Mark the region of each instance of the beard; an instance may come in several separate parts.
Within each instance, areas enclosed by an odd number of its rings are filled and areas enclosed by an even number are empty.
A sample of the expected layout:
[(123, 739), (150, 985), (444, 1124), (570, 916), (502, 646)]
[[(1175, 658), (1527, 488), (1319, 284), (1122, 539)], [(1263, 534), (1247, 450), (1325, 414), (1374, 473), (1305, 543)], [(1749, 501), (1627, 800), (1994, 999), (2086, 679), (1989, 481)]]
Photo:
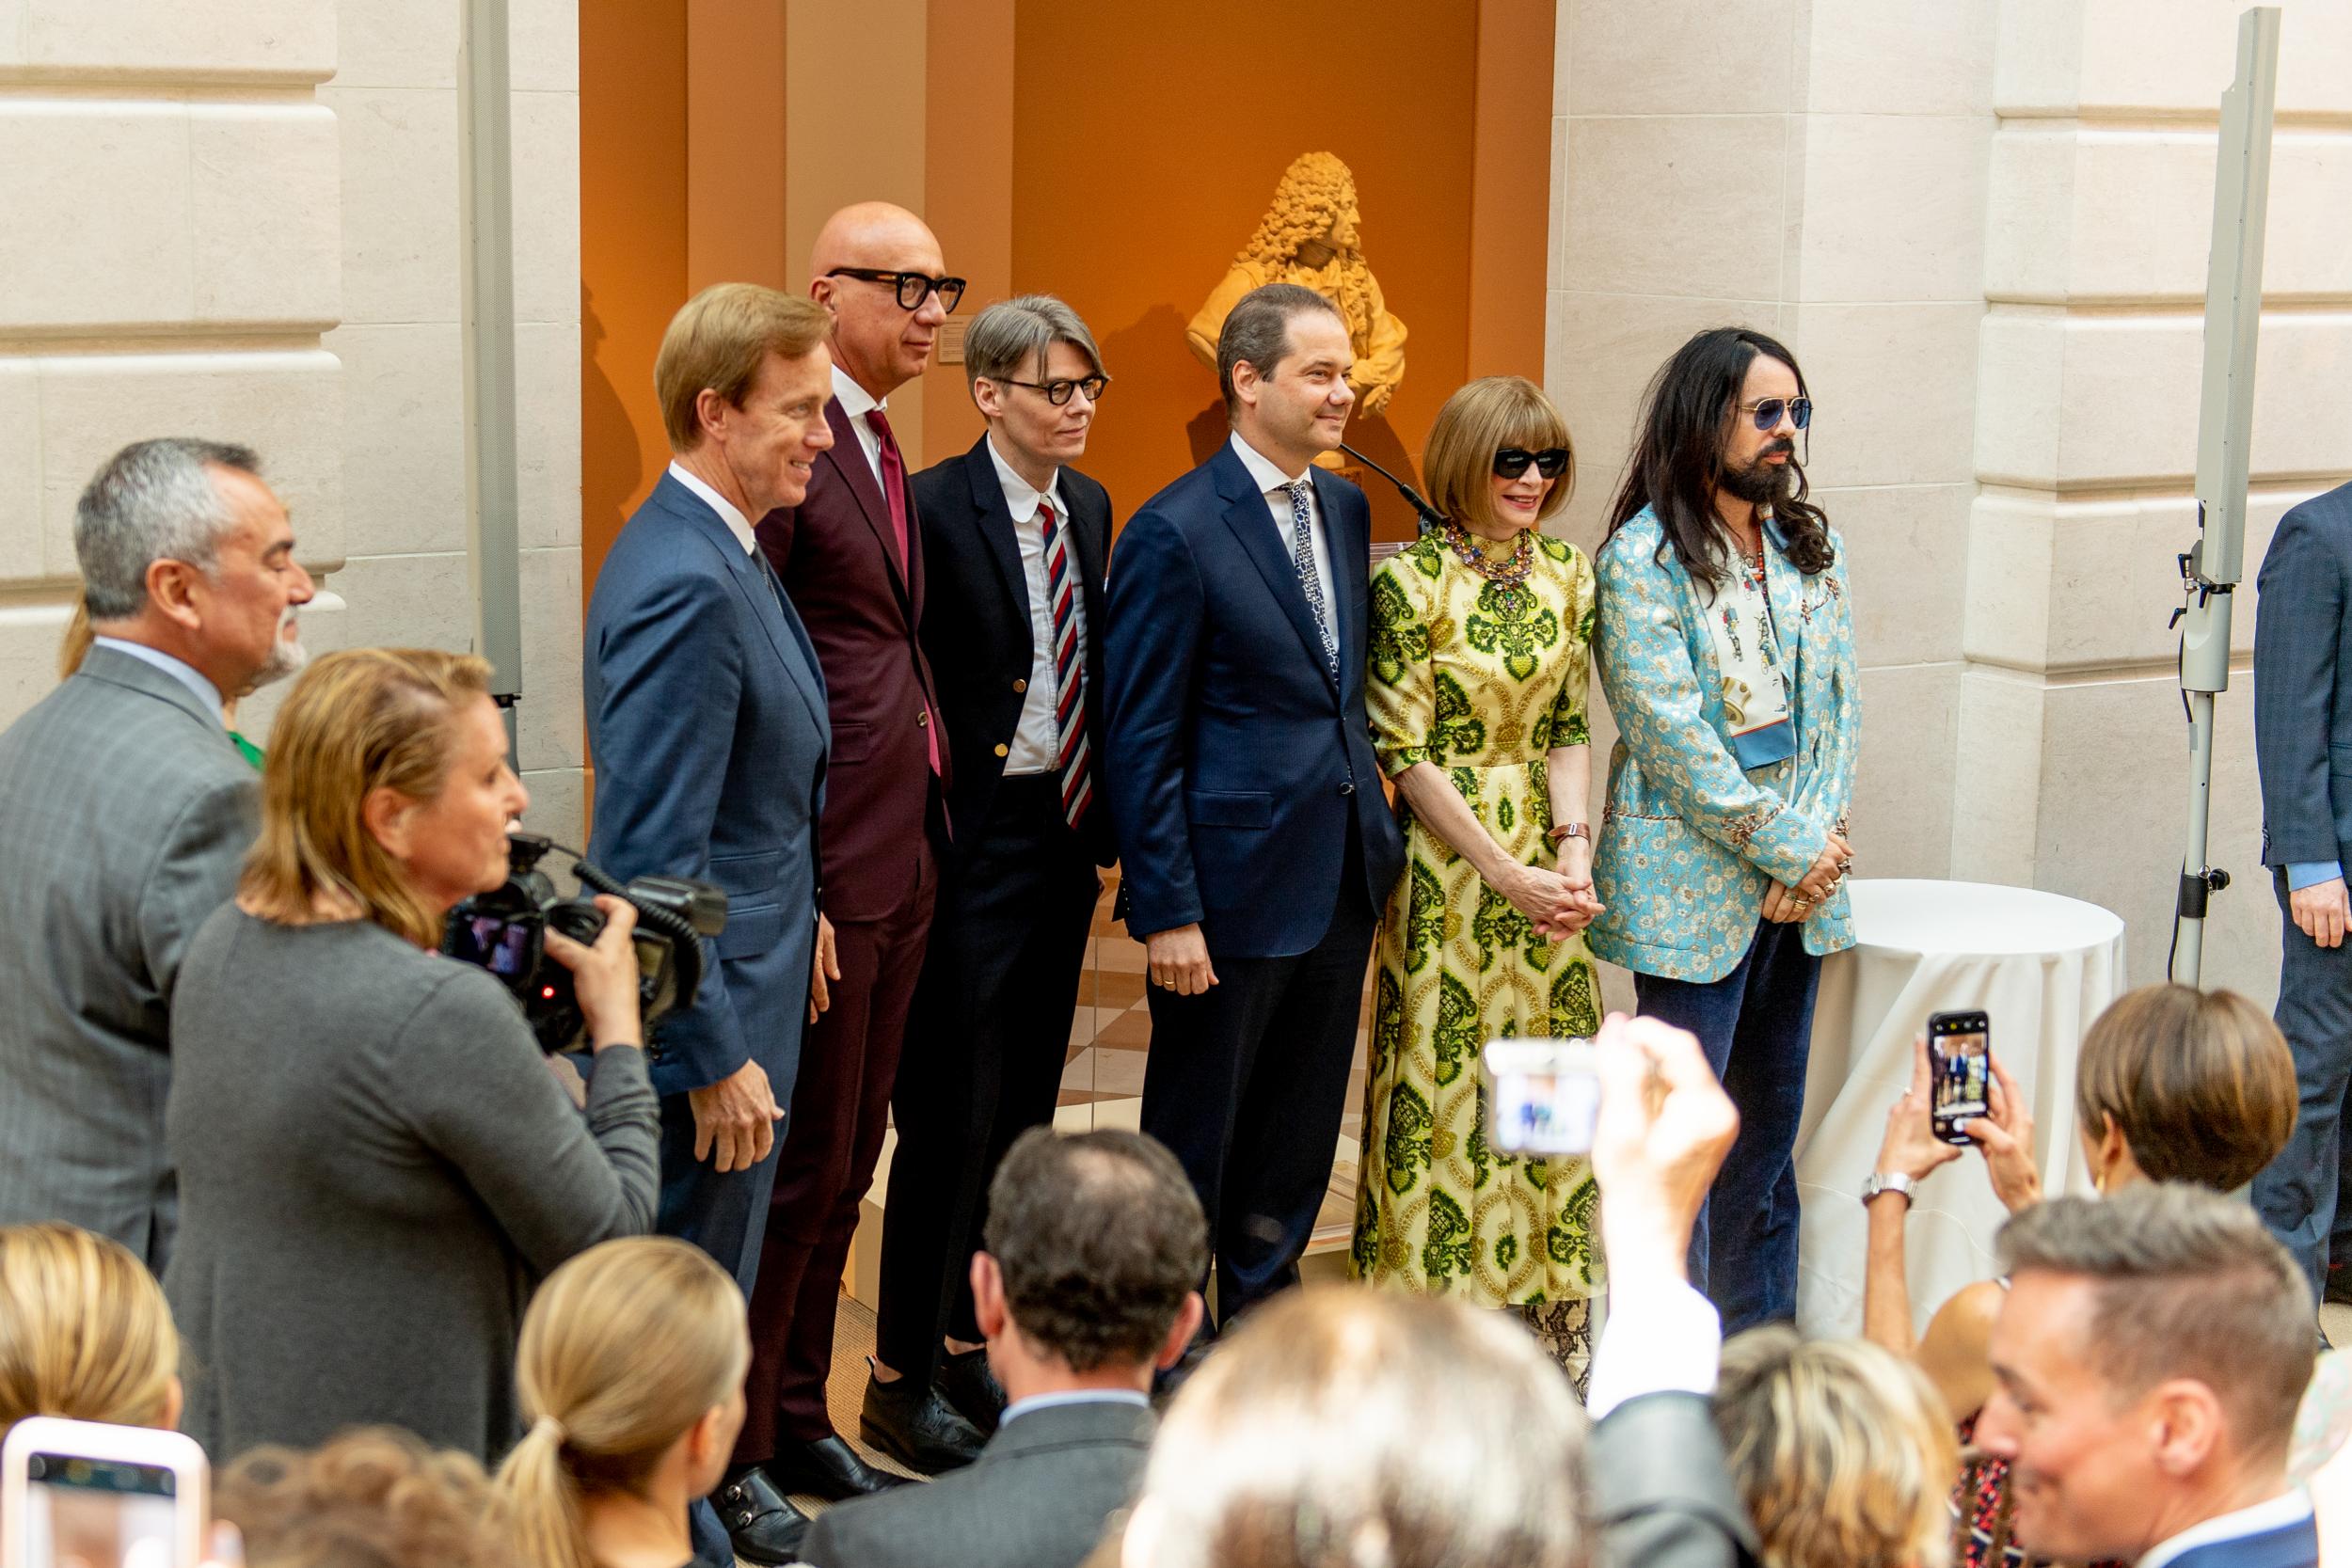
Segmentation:
[[(1743, 502), (1759, 506), (1772, 506), (1792, 497), (1798, 477), (1792, 443), (1777, 442), (1768, 445), (1749, 466), (1725, 471), (1721, 487)], [(1786, 454), (1789, 461), (1777, 465), (1765, 460), (1774, 452)]]
[(289, 610), (266, 658), (245, 689), (245, 695), (298, 673), (308, 663), (308, 652), (298, 638), (286, 635), (294, 624), (294, 611)]

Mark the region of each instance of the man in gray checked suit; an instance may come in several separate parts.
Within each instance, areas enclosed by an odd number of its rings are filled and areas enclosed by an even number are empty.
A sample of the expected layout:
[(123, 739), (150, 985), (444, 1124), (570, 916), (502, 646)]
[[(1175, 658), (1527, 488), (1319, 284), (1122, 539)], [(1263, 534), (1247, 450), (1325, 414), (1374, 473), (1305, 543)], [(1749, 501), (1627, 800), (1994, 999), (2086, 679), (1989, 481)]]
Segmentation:
[(58, 1219), (114, 1238), (161, 1274), (175, 1228), (175, 1182), (164, 1144), (170, 993), (186, 943), (204, 918), (230, 896), (258, 822), (259, 782), (224, 725), (223, 698), (244, 692), (275, 659), (284, 617), (312, 595), (286, 515), (246, 447), (167, 438), (135, 443), (108, 461), (79, 499), (73, 536), (96, 640), (76, 673), (0, 734), (0, 881), (11, 904), (0, 930), (0, 1225)]
[(1205, 1310), (1195, 1287), (1209, 1263), (1206, 1222), (1187, 1177), (1168, 1148), (1143, 1134), (1108, 1130), (1064, 1136), (1040, 1127), (1015, 1140), (991, 1184), (983, 1246), (971, 1267), (977, 1323), (1008, 1401), (996, 1431), (975, 1463), (926, 1485), (901, 1487), (836, 1506), (817, 1517), (802, 1551), (818, 1568), (1076, 1568), (1097, 1546), (1111, 1514), (1132, 1499), (1155, 1425), (1147, 1399), (1154, 1374), (1178, 1361)]
[(2352, 1300), (2352, 1213), (2342, 1200), (2352, 1177), (2352, 1148), (2343, 1129), (2352, 1086), (2352, 948), (2344, 944), (2352, 911), (2344, 871), (2352, 845), (2352, 483), (2301, 502), (2282, 517), (2260, 570), (2254, 664), (2256, 745), (2264, 812), (2264, 863), (2271, 868), (2284, 928), (2277, 1022), (2294, 1052), (2299, 1086), (2299, 1113), (2288, 1143), (2252, 1185), (2254, 1205), (2305, 1270), (2316, 1295)]

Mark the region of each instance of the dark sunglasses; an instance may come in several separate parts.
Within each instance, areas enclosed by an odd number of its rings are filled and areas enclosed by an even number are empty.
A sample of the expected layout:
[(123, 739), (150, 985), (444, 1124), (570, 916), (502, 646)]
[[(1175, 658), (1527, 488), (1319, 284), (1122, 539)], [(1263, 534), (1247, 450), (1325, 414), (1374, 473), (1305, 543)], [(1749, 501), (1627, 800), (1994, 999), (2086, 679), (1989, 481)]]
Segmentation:
[(951, 312), (956, 309), (966, 289), (966, 280), (961, 277), (933, 277), (919, 273), (847, 267), (839, 267), (827, 272), (826, 277), (844, 277), (893, 286), (899, 308), (911, 311), (919, 309), (930, 293), (936, 293), (945, 310)]
[(1515, 480), (1523, 475), (1532, 463), (1542, 478), (1554, 481), (1565, 473), (1570, 461), (1570, 451), (1565, 448), (1553, 448), (1536, 451), (1506, 447), (1496, 451), (1493, 462), (1493, 472), (1499, 477)]
[(1808, 428), (1813, 407), (1810, 398), (1801, 396), (1793, 400), (1774, 398), (1761, 400), (1754, 404), (1740, 404), (1741, 411), (1751, 414), (1758, 432), (1769, 432), (1776, 428), (1785, 411), (1796, 430), (1803, 431)]
[(1110, 381), (1109, 377), (1100, 373), (1080, 379), (1060, 379), (1040, 384), (1008, 379), (1003, 384), (1041, 391), (1051, 404), (1057, 407), (1067, 405), (1074, 392), (1083, 392), (1090, 404), (1100, 402)]

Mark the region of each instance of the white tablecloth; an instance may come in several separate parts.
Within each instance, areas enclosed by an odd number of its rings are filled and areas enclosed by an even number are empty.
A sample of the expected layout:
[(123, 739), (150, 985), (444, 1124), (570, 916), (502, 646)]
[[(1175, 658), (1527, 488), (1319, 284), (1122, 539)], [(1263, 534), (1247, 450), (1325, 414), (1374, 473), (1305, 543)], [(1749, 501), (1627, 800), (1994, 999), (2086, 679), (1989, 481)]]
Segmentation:
[[(2031, 1107), (2045, 1193), (2090, 1190), (2072, 1113), (2076, 1055), (2082, 1033), (2122, 986), (2124, 928), (2120, 917), (2095, 905), (2032, 889), (1961, 882), (1891, 879), (1851, 883), (1858, 946), (1823, 961), (1795, 1164), (1803, 1208), (1798, 1321), (1809, 1335), (1851, 1335), (1860, 1332), (1866, 1227), (1859, 1197), (1883, 1137), (1886, 1111), (1910, 1083), (1914, 1040), (1934, 1011), (1982, 1008), (1989, 1016), (1994, 1053), (2018, 1084)], [(1918, 1327), (1960, 1287), (1997, 1273), (1993, 1242), (2006, 1216), (1974, 1151), (1931, 1174), (1915, 1196), (1907, 1231), (1912, 1302)]]

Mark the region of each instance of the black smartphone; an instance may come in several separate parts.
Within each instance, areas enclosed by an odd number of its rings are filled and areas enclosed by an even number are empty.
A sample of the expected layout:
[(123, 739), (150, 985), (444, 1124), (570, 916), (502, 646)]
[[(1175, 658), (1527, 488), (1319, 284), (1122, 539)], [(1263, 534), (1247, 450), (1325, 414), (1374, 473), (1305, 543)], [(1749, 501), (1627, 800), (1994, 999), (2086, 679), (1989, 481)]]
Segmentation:
[(1928, 1022), (1928, 1039), (1931, 1074), (1931, 1119), (1934, 1135), (1946, 1143), (1965, 1146), (1973, 1142), (1961, 1128), (1965, 1122), (1989, 1116), (1991, 1070), (1989, 1016), (1981, 1010), (1935, 1012)]

